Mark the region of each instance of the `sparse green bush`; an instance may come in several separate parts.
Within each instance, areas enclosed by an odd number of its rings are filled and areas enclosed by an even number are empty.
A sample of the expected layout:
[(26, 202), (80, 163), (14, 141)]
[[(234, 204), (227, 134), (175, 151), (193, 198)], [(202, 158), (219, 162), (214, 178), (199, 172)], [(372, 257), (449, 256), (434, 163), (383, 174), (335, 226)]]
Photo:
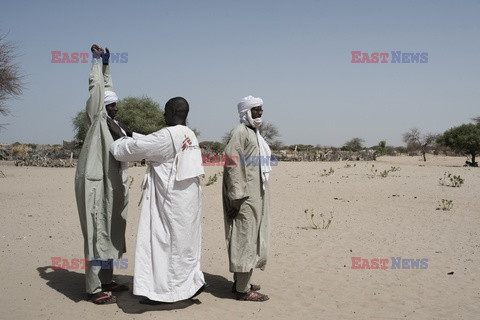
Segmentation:
[(443, 199), (441, 199), (441, 201), (436, 209), (437, 210), (450, 211), (452, 209), (453, 205), (453, 200)]
[(209, 176), (207, 183), (206, 181), (206, 186), (208, 186), (214, 184), (216, 181), (217, 183), (217, 174), (212, 175), (214, 176)]
[(454, 175), (453, 175), (449, 172), (445, 172), (443, 177), (439, 179), (439, 184), (443, 186), (458, 187), (459, 187), (464, 183), (464, 179), (459, 175), (458, 176)]

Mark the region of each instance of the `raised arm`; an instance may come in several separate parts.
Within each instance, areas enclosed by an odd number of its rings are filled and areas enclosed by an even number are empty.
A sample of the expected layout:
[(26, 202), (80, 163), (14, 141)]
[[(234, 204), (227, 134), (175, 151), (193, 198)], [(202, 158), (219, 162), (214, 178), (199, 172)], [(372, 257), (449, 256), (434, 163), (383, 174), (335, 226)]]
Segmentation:
[(103, 65), (103, 70), (102, 68), (103, 73), (105, 90), (108, 91), (108, 90), (113, 91), (113, 82), (111, 78), (110, 69), (109, 63), (110, 53), (108, 48), (105, 48), (105, 52), (101, 54)]
[[(87, 101), (86, 106), (86, 110), (88, 122), (89, 127), (92, 123), (94, 118), (103, 110), (104, 92), (104, 83), (102, 70), (100, 66), (96, 60), (92, 65), (89, 77), (89, 89), (90, 95)], [(92, 53), (95, 55), (94, 46), (92, 46)]]

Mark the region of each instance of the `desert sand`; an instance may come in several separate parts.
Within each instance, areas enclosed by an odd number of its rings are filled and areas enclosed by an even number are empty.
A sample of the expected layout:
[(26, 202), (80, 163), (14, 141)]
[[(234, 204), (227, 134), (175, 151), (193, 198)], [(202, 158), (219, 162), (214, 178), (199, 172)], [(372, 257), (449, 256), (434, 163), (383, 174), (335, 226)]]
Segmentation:
[[(117, 282), (128, 283), (131, 291), (118, 294), (118, 304), (99, 306), (85, 300), (83, 269), (51, 269), (51, 257), (60, 257), (66, 259), (83, 258), (83, 243), (74, 194), (74, 168), (16, 167), (8, 163), (0, 163), (0, 172), (1, 248), (1, 319), (269, 319), (478, 319), (480, 312), (480, 192), (480, 168), (462, 167), (465, 158), (429, 156), (426, 163), (418, 157), (381, 157), (372, 162), (280, 162), (271, 175), (271, 249), (266, 271), (254, 271), (254, 282), (262, 285), (262, 292), (270, 295), (270, 300), (262, 303), (236, 301), (231, 291), (232, 278), (228, 270), (221, 200), (221, 167), (206, 167), (206, 179), (217, 173), (218, 182), (204, 187), (203, 219), (202, 268), (210, 287), (196, 299), (168, 305), (150, 306), (139, 304), (139, 298), (131, 293), (136, 233), (139, 214), (138, 201), (140, 197), (139, 187), (146, 167), (130, 167), (129, 172), (133, 179), (126, 236), (128, 268), (115, 270)], [(367, 259), (389, 259), (386, 269), (352, 269), (352, 256)], [(404, 259), (428, 259), (426, 269), (392, 269), (392, 257)], [(461, 176), (465, 183), (459, 187), (442, 186), (439, 182), (446, 172)], [(314, 221), (319, 224), (333, 216), (328, 229), (314, 229), (304, 215), (307, 209), (314, 214)], [(453, 206), (450, 210), (438, 210), (442, 199), (452, 200)], [(397, 169), (382, 178), (379, 173), (393, 168)]]

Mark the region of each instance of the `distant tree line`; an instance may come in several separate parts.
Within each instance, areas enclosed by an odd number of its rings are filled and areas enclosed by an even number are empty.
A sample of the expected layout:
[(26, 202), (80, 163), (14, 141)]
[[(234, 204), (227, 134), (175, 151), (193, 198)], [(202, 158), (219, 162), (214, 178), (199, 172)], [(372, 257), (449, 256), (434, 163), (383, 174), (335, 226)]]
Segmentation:
[[(401, 135), (406, 146), (395, 147), (387, 145), (386, 140), (381, 140), (376, 146), (366, 147), (362, 138), (356, 137), (345, 142), (340, 148), (306, 144), (300, 144), (284, 145), (280, 139), (279, 129), (273, 123), (265, 123), (259, 131), (274, 152), (282, 149), (301, 152), (327, 149), (357, 152), (363, 150), (375, 150), (376, 156), (388, 155), (407, 154), (411, 155), (420, 154), (425, 162), (427, 159), (426, 154), (432, 152), (437, 153), (451, 151), (463, 155), (469, 156), (470, 160), (466, 160), (466, 165), (479, 166), (476, 157), (480, 150), (480, 116), (472, 119), (474, 123), (465, 124), (449, 129), (442, 134), (430, 133), (424, 134), (417, 128), (413, 128)], [(119, 101), (117, 119), (125, 124), (134, 131), (143, 134), (149, 134), (166, 126), (162, 109), (158, 103), (147, 97), (138, 98), (134, 97), (128, 97)], [(73, 119), (73, 124), (75, 132), (75, 142), (77, 146), (81, 146), (87, 132), (86, 111), (79, 111)], [(207, 152), (218, 155), (222, 153), (231, 136), (231, 131), (224, 134), (220, 141), (202, 141), (199, 146)]]

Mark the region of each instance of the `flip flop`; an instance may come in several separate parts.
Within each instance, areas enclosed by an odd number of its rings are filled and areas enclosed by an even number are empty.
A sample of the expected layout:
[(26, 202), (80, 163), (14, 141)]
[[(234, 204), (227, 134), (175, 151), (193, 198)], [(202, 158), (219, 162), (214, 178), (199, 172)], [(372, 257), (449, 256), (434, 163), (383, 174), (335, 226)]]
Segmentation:
[(128, 291), (129, 289), (126, 285), (120, 284), (117, 283), (112, 281), (110, 284), (102, 285), (102, 291), (110, 291), (115, 292)]
[(108, 294), (104, 292), (98, 292), (100, 293), (93, 294), (89, 294), (89, 300), (98, 305), (111, 304), (116, 303), (117, 301), (115, 296)]
[(269, 297), (266, 295), (256, 291), (251, 291), (247, 293), (237, 293), (237, 300), (246, 301), (263, 302), (269, 300)]
[[(252, 284), (250, 286), (250, 290), (254, 291), (258, 291), (261, 290), (261, 286), (260, 285)], [(236, 281), (234, 281), (232, 287), (232, 292), (234, 293), (239, 292), (236, 289)]]

